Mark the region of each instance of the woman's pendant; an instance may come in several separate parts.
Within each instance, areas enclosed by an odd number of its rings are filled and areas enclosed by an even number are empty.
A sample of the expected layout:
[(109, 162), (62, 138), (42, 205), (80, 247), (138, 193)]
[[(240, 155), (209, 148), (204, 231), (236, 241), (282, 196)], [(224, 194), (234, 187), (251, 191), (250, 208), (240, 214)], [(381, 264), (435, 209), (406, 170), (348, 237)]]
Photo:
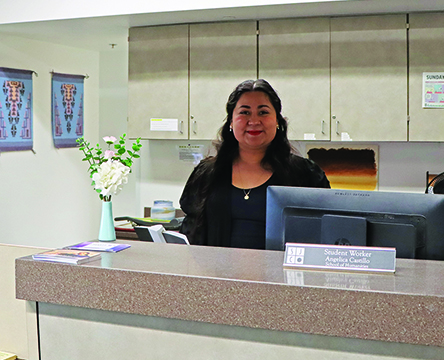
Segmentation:
[(249, 195), (247, 194), (245, 194), (244, 199), (247, 200), (249, 199)]

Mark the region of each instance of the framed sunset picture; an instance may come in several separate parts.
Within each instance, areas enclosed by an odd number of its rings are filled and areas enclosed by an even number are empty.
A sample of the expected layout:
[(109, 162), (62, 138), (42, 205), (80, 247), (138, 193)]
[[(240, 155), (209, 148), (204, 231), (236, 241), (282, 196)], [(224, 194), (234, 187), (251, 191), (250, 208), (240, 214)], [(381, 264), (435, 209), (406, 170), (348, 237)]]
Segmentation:
[(324, 171), (330, 182), (332, 188), (337, 189), (362, 190), (378, 190), (378, 168), (379, 154), (377, 145), (359, 145), (355, 144), (345, 145), (344, 144), (332, 145), (307, 144), (306, 149), (307, 157), (317, 163)]

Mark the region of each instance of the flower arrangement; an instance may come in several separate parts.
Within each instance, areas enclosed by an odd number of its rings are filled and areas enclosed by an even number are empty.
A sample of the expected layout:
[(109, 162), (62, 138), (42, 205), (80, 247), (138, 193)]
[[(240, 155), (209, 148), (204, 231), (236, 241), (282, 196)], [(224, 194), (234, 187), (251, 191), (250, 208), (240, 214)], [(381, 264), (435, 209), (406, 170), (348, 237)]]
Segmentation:
[[(94, 188), (99, 194), (100, 199), (104, 201), (111, 201), (111, 195), (117, 195), (128, 181), (128, 178), (134, 159), (140, 158), (139, 152), (142, 146), (139, 137), (132, 145), (131, 150), (127, 150), (125, 146), (126, 141), (124, 133), (119, 140), (112, 136), (107, 136), (103, 138), (108, 147), (104, 152), (98, 143), (94, 148), (82, 136), (75, 141), (79, 144), (79, 148), (84, 154), (82, 161), (88, 161), (89, 165), (88, 170), (92, 179), (92, 184)], [(111, 149), (112, 144), (114, 149)]]

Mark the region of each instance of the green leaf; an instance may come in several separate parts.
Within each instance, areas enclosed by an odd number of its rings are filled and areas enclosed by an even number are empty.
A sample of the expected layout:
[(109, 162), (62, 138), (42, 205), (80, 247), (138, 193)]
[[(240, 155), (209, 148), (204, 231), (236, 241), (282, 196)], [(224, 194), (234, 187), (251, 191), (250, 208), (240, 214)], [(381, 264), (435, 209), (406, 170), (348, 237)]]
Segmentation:
[(140, 158), (140, 155), (136, 154), (134, 154), (133, 157), (136, 158)]
[(118, 154), (122, 155), (127, 151), (123, 148), (121, 148), (118, 150)]

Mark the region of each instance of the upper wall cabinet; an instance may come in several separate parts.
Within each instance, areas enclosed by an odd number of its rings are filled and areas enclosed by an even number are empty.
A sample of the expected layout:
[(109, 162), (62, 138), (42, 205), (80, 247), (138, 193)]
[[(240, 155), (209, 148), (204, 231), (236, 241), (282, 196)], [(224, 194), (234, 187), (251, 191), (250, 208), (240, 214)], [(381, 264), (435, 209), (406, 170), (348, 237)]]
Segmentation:
[[(188, 139), (188, 25), (179, 25), (175, 26), (167, 26), (136, 28), (131, 28), (129, 32), (129, 55), (128, 114), (129, 118), (128, 129), (129, 137), (138, 137), (154, 139)], [(163, 121), (152, 119), (165, 119)]]
[(257, 56), (256, 21), (249, 22), (218, 23), (206, 24), (191, 24), (190, 30), (190, 139), (214, 139), (226, 116), (226, 104), (229, 95), (240, 82), (249, 79), (255, 79), (257, 75)]
[(259, 77), (266, 79), (276, 90), (279, 94), (283, 104), (282, 115), (288, 119), (289, 125), (288, 137), (293, 140), (330, 140), (330, 22), (329, 18), (311, 18), (309, 19), (270, 20), (259, 22)]
[(409, 93), (410, 135), (410, 141), (444, 141), (444, 109), (438, 109), (423, 108), (423, 72), (429, 72), (434, 73), (439, 72), (444, 73), (444, 14), (410, 14), (409, 19), (410, 26), (409, 35), (410, 60)]
[(407, 40), (406, 15), (387, 15), (385, 16), (345, 17), (331, 19), (331, 107), (332, 125), (331, 139), (337, 141), (351, 140), (356, 141), (407, 141)]
[(130, 29), (129, 58), (129, 137), (140, 137), (150, 139), (214, 139), (226, 116), (225, 107), (229, 95), (240, 81), (256, 78), (257, 68), (256, 22), (218, 23), (152, 27)]

